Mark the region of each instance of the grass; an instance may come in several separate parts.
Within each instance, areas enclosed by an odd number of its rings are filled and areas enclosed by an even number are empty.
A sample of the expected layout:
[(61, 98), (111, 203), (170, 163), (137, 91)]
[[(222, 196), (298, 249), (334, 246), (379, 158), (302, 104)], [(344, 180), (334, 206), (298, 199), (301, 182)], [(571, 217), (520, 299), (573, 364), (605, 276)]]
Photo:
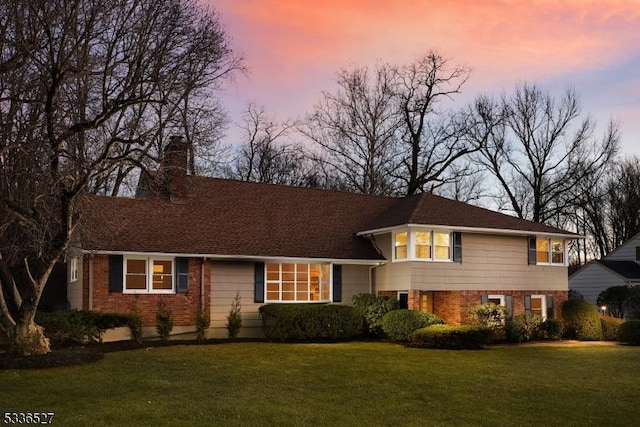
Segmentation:
[(333, 344), (297, 344), (233, 343), (217, 345), (164, 347), (109, 353), (103, 360), (89, 365), (41, 370), (0, 370), (0, 415), (7, 411), (28, 412), (40, 411), (55, 412), (53, 424), (69, 426), (154, 425), (397, 425), (407, 426), (442, 425), (500, 426), (505, 425), (636, 425), (640, 416), (637, 393), (640, 382), (640, 348), (620, 346), (572, 347), (508, 347), (477, 351), (456, 351), (413, 349), (386, 343), (361, 342)]

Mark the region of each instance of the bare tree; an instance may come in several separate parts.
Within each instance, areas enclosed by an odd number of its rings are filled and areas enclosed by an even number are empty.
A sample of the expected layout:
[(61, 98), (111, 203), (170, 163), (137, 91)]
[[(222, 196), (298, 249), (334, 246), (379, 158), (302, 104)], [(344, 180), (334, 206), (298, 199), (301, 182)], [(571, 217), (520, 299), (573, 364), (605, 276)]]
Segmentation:
[(49, 352), (48, 342), (34, 320), (44, 286), (54, 266), (66, 250), (82, 216), (83, 197), (89, 188), (112, 174), (127, 162), (142, 164), (157, 151), (165, 136), (184, 124), (175, 113), (189, 104), (188, 98), (227, 76), (241, 64), (234, 54), (213, 10), (204, 10), (193, 0), (169, 0), (161, 2), (142, 0), (54, 0), (46, 2), (31, 0), (6, 0), (0, 4), (0, 301), (0, 325), (10, 341), (11, 351), (26, 354), (39, 354)]
[(483, 96), (478, 98), (472, 108), (475, 122), (480, 124), (480, 132), (475, 138), (486, 138), (486, 142), (475, 157), (478, 164), (492, 174), (501, 186), (495, 197), (501, 207), (514, 213), (519, 217), (543, 223), (551, 223), (570, 211), (575, 201), (575, 189), (584, 180), (603, 168), (616, 156), (619, 142), (619, 130), (612, 122), (601, 139), (594, 137), (595, 124), (590, 118), (580, 119), (581, 111), (576, 94), (569, 89), (558, 100), (534, 85), (525, 84), (517, 87), (512, 97), (503, 96), (499, 101)]
[(312, 167), (301, 146), (287, 141), (293, 127), (289, 122), (278, 122), (266, 113), (265, 108), (251, 103), (243, 114), (243, 121), (240, 126), (243, 132), (242, 144), (238, 147), (235, 158), (225, 174), (231, 178), (246, 181), (261, 182), (299, 186), (306, 186)]
[(473, 175), (473, 170), (468, 163), (462, 165), (470, 153), (477, 151), (480, 147), (480, 142), (467, 138), (465, 126), (467, 122), (465, 117), (459, 113), (441, 110), (441, 103), (460, 93), (470, 74), (470, 70), (462, 66), (451, 67), (449, 61), (436, 52), (431, 52), (423, 57), (405, 66), (393, 68), (394, 91), (400, 122), (400, 136), (402, 156), (399, 166), (395, 171), (395, 175), (402, 183), (403, 192), (409, 195), (426, 191), (433, 191), (449, 183), (459, 190), (462, 177)]
[(337, 78), (338, 89), (334, 92), (323, 92), (322, 99), (299, 127), (300, 131), (321, 149), (314, 159), (324, 162), (324, 170), (330, 169), (342, 188), (366, 194), (390, 194), (395, 190), (391, 169), (396, 162), (397, 154), (396, 134), (400, 124), (394, 97), (392, 71), (388, 65), (378, 65), (372, 77), (368, 68), (362, 67), (349, 70), (344, 69), (339, 72)]

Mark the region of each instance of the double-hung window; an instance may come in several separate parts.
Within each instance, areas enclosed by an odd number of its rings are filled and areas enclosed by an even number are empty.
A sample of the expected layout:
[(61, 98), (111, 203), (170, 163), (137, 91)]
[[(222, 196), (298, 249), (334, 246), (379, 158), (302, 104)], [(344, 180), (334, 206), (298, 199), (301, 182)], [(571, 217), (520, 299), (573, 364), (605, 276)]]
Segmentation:
[(565, 252), (565, 243), (563, 239), (559, 238), (547, 238), (539, 237), (535, 239), (535, 259), (537, 264), (565, 265), (565, 261), (566, 257)]
[(393, 248), (393, 260), (409, 260), (448, 261), (452, 259), (452, 233), (448, 231), (436, 230), (409, 230), (407, 231), (398, 231), (393, 234), (394, 247)]
[(124, 260), (124, 279), (123, 288), (125, 293), (172, 293), (175, 291), (174, 280), (174, 260), (170, 258), (141, 257), (126, 257)]

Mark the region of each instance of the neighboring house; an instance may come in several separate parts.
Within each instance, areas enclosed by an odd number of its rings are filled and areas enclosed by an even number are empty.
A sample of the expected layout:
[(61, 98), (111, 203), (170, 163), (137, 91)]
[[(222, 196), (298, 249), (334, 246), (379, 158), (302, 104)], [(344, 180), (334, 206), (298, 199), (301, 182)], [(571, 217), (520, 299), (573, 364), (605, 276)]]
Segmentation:
[(129, 312), (135, 307), (143, 313), (146, 326), (153, 327), (158, 304), (163, 303), (172, 311), (176, 333), (193, 331), (195, 315), (200, 308), (212, 316), (210, 337), (226, 337), (226, 317), (236, 292), (240, 294), (243, 325), (241, 336), (259, 336), (262, 328), (257, 308), (266, 303), (350, 303), (354, 295), (367, 292), (399, 299), (405, 307), (434, 313), (453, 325), (468, 321), (468, 309), (487, 300), (506, 305), (513, 314), (533, 313), (557, 317), (568, 294), (567, 269), (567, 239), (580, 238), (576, 234), (429, 194), (397, 198), (190, 176), (186, 174), (186, 149), (179, 138), (171, 141), (159, 172), (141, 179), (137, 198), (91, 197), (87, 203), (84, 221), (75, 245), (68, 254), (70, 268), (68, 294), (71, 307), (108, 312)]
[(637, 234), (601, 260), (595, 260), (589, 263), (570, 276), (569, 281), (569, 285), (570, 289), (577, 291), (588, 301), (596, 306), (599, 293), (612, 286), (640, 285), (640, 234)]

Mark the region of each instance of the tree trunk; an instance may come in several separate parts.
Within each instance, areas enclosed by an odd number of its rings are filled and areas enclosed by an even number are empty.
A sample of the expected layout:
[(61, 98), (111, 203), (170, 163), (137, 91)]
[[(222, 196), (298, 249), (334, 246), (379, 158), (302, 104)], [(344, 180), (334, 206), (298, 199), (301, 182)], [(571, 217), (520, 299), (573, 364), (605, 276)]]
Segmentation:
[(15, 354), (27, 356), (47, 354), (51, 351), (49, 339), (45, 337), (43, 328), (35, 323), (32, 319), (26, 323), (20, 323), (16, 324), (13, 330), (8, 331), (9, 345), (9, 352)]

